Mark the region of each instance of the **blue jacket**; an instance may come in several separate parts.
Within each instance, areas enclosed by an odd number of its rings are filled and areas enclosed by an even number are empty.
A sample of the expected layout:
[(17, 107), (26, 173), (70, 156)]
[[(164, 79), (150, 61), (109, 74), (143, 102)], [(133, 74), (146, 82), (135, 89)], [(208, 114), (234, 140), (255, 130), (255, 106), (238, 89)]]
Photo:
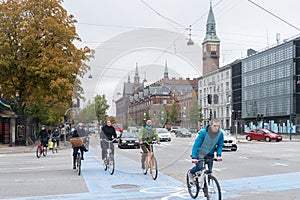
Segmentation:
[(224, 137), (222, 132), (220, 130), (215, 138), (211, 138), (207, 132), (208, 128), (207, 126), (206, 128), (201, 131), (195, 141), (192, 150), (192, 158), (195, 159), (199, 159), (199, 157), (203, 157), (209, 154), (214, 154), (215, 150), (217, 152), (217, 156), (221, 156), (222, 154), (222, 148), (224, 144)]

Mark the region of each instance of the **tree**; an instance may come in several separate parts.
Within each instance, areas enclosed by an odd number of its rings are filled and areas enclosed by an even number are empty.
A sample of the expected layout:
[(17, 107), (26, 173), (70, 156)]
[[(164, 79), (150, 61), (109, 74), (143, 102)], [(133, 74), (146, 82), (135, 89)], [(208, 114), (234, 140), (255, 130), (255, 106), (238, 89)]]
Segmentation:
[(175, 124), (178, 120), (178, 104), (174, 101), (172, 104), (170, 111), (169, 109), (167, 115), (169, 117), (168, 121), (170, 121), (174, 126)]
[(192, 126), (192, 127), (197, 128), (198, 128), (198, 123), (201, 121), (202, 117), (201, 108), (198, 103), (197, 99), (196, 98), (192, 100), (190, 105), (189, 112), (189, 116), (190, 122)]
[(101, 124), (106, 120), (107, 116), (107, 114), (106, 113), (109, 108), (109, 105), (107, 103), (107, 99), (106, 101), (105, 95), (97, 95), (95, 98), (95, 110), (97, 119), (99, 123), (100, 124)]
[(81, 97), (82, 89), (78, 78), (83, 76), (90, 68), (84, 63), (91, 58), (94, 52), (87, 47), (82, 49), (76, 48), (73, 42), (80, 39), (76, 32), (75, 25), (76, 21), (72, 15), (68, 15), (65, 9), (61, 6), (62, 0), (49, 0), (45, 1), (27, 0), (2, 0), (0, 5), (0, 80), (2, 93), (5, 99), (17, 98), (17, 114), (24, 117), (35, 116), (42, 116), (46, 114), (47, 117), (40, 118), (47, 123), (57, 123), (61, 118), (65, 110), (71, 106), (72, 100), (72, 96), (76, 97)]
[(91, 123), (98, 118), (96, 118), (95, 107), (95, 103), (93, 102), (88, 102), (88, 105), (82, 109), (80, 111), (76, 117), (75, 115), (75, 119), (78, 121), (86, 124), (87, 123)]

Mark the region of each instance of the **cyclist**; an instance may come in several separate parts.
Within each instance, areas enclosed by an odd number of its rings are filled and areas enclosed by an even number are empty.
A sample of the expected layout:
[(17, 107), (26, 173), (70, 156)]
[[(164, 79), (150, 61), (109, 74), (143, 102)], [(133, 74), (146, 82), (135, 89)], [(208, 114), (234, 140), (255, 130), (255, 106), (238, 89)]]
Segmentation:
[(88, 135), (89, 134), (85, 131), (83, 123), (79, 123), (77, 129), (79, 136), (80, 137), (84, 138), (83, 139), (84, 144), (86, 144)]
[[(102, 139), (100, 145), (101, 145), (102, 153), (102, 160), (103, 162), (106, 156), (106, 152), (109, 146), (108, 142), (106, 140), (112, 141), (113, 139), (117, 139), (117, 135), (115, 129), (112, 125), (112, 124), (110, 120), (107, 120), (106, 123), (107, 124), (103, 126), (101, 130), (100, 137)], [(112, 155), (114, 155), (114, 146), (112, 145), (110, 145), (112, 151)]]
[(42, 142), (43, 147), (47, 147), (49, 137), (48, 132), (46, 129), (46, 128), (43, 124), (41, 131), (38, 133), (37, 138), (41, 137), (40, 138), (41, 143)]
[(150, 147), (149, 144), (156, 140), (158, 144), (160, 144), (160, 140), (155, 128), (153, 128), (151, 120), (147, 120), (145, 126), (141, 128), (138, 137), (140, 145), (140, 147), (142, 150), (141, 163), (141, 167), (144, 173), (145, 167), (145, 161), (148, 151), (150, 151)]
[(59, 141), (61, 134), (58, 127), (56, 127), (53, 132), (52, 135), (52, 139), (53, 145), (54, 147), (55, 141), (57, 143), (57, 147), (59, 147)]
[[(84, 153), (82, 152), (86, 152), (88, 151), (85, 147), (83, 143), (81, 146), (79, 146), (73, 147), (73, 169), (76, 169), (76, 165), (77, 153), (79, 149), (81, 152), (81, 159), (84, 160), (84, 156), (83, 158)], [(72, 134), (72, 138), (79, 137), (78, 131), (75, 129), (74, 129)]]
[(212, 173), (214, 155), (216, 151), (217, 157), (216, 156), (217, 161), (222, 161), (222, 148), (224, 144), (224, 138), (223, 134), (220, 130), (220, 124), (218, 120), (216, 119), (211, 119), (211, 123), (207, 125), (205, 129), (201, 130), (199, 134), (194, 143), (192, 150), (192, 162), (196, 164), (191, 170), (190, 168), (189, 176), (189, 180), (193, 181), (195, 173), (201, 169), (203, 165), (203, 161), (198, 162), (199, 159), (203, 159), (208, 160), (208, 173)]

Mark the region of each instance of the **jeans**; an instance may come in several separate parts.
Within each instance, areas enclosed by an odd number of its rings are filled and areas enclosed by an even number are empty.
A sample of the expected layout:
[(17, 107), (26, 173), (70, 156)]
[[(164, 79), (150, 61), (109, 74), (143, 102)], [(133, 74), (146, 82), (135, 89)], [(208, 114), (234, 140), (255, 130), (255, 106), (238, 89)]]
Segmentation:
[[(213, 160), (214, 156), (213, 154), (208, 154), (210, 155), (206, 155), (204, 158), (206, 162), (207, 160), (208, 166), (208, 173), (212, 173), (213, 164)], [(203, 162), (205, 161), (201, 161), (197, 163), (196, 163), (194, 167), (191, 170), (190, 168), (190, 173), (195, 174), (196, 172), (201, 170), (203, 166)]]

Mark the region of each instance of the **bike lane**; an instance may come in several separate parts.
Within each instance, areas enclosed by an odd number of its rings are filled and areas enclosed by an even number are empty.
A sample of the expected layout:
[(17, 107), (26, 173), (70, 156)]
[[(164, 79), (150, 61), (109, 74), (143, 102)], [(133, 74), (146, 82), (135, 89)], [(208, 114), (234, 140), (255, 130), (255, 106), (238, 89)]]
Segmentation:
[[(75, 200), (107, 199), (114, 200), (139, 199), (149, 199), (153, 200), (157, 199), (166, 200), (187, 199), (191, 199), (186, 188), (186, 185), (170, 177), (159, 172), (157, 180), (153, 180), (148, 172), (147, 176), (143, 174), (140, 168), (140, 163), (129, 159), (126, 157), (116, 154), (116, 168), (114, 174), (110, 175), (106, 170), (105, 172), (100, 161), (100, 153), (99, 149), (91, 149), (90, 152), (86, 153), (85, 159), (82, 163), (82, 175), (88, 188), (89, 192), (83, 193), (55, 195), (40, 196), (21, 198), (16, 198), (20, 200), (34, 200), (38, 199), (57, 200), (63, 199), (66, 200), (70, 199)], [(290, 173), (264, 176), (243, 178), (219, 181), (222, 189), (222, 199), (241, 198), (247, 193), (248, 197), (250, 193), (256, 194), (268, 192), (284, 191), (294, 189), (300, 189), (300, 172), (293, 173)], [(197, 199), (203, 199), (201, 192)], [(74, 176), (78, 176), (77, 175), (74, 171)]]

